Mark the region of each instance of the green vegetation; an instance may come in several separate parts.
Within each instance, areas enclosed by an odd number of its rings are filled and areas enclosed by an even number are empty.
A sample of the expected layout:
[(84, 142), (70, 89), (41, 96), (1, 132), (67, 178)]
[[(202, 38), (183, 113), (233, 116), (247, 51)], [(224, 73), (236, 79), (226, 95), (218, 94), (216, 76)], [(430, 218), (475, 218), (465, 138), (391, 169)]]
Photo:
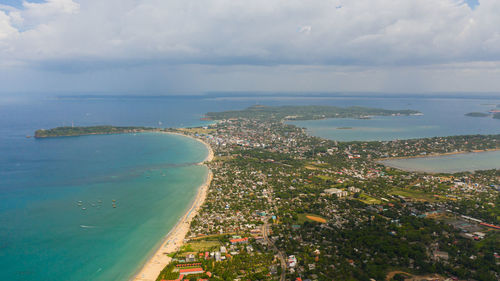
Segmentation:
[(434, 202), (436, 199), (433, 195), (419, 190), (405, 189), (397, 189), (389, 192), (389, 194), (398, 195), (409, 199), (426, 201), (430, 202)]
[(364, 193), (362, 193), (356, 198), (360, 201), (364, 203), (369, 205), (374, 204), (381, 204), (382, 202), (382, 201), (378, 199), (368, 195)]
[(213, 250), (221, 246), (221, 243), (217, 240), (195, 240), (186, 244), (182, 247), (181, 252), (203, 252)]
[(35, 131), (35, 137), (38, 138), (59, 137), (66, 136), (77, 136), (84, 135), (105, 134), (130, 133), (149, 131), (155, 130), (154, 128), (142, 127), (126, 127), (104, 126), (91, 126), (87, 127), (59, 127), (51, 129), (46, 130), (42, 129)]
[(179, 272), (174, 272), (175, 267), (175, 263), (171, 263), (162, 270), (160, 274), (157, 278), (156, 281), (167, 280), (174, 280), (178, 278), (179, 278)]
[(488, 117), (489, 115), (489, 114), (481, 112), (469, 112), (471, 113), (466, 113), (465, 116), (472, 117)]
[(310, 120), (330, 118), (360, 118), (368, 116), (408, 115), (420, 113), (418, 111), (412, 110), (389, 110), (354, 106), (345, 108), (332, 106), (280, 106), (276, 107), (262, 106), (253, 106), (244, 110), (219, 112), (210, 112), (206, 114), (207, 117), (216, 120), (220, 120), (236, 118), (244, 118), (270, 121), (293, 120)]

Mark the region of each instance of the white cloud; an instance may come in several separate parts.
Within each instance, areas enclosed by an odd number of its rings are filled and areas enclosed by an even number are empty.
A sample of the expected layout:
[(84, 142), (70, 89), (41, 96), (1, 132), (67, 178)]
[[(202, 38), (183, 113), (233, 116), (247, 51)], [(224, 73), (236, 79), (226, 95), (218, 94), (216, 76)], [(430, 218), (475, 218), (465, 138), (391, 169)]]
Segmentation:
[[(11, 24), (11, 18), (4, 12), (0, 10), (0, 40), (11, 36), (17, 33), (17, 31)], [(1, 43), (3, 41), (0, 41), (0, 45)]]
[(462, 0), (255, 0), (144, 0), (140, 1), (132, 0), (49, 0), (42, 3), (24, 2), (22, 10), (0, 6), (0, 65), (21, 65), (71, 72), (96, 69), (129, 68), (139, 65), (205, 64), (210, 65), (306, 65), (385, 67), (409, 67), (422, 65), (475, 64), (479, 62), (500, 62), (500, 0), (484, 0), (473, 10)]
[[(37, 60), (54, 59), (64, 60), (95, 59), (127, 59), (136, 60), (163, 59), (176, 62), (253, 63), (374, 64), (410, 64), (472, 60), (488, 58), (498, 59), (500, 52), (498, 27), (500, 23), (500, 1), (483, 0), (476, 10), (472, 10), (460, 0), (362, 0), (340, 1), (310, 0), (269, 0), (240, 1), (236, 0), (185, 0), (173, 1), (151, 0), (140, 1), (126, 0), (86, 0), (79, 4), (71, 0), (50, 0), (44, 3), (24, 3), (24, 8), (19, 14), (15, 14), (20, 36), (7, 42), (18, 51), (7, 55), (19, 59)], [(298, 25), (300, 33), (306, 33), (312, 36), (302, 37), (296, 32)], [(12, 30), (13, 26), (4, 24), (3, 30)]]

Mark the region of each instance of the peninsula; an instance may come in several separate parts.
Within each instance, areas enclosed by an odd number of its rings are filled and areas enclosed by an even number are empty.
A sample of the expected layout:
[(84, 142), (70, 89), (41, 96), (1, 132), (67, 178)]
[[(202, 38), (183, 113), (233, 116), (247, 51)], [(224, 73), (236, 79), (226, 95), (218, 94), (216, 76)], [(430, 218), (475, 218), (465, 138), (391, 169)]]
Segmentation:
[[(210, 146), (216, 158), (207, 164), (212, 173), (211, 182), (201, 189), (203, 200), (194, 200), (195, 212), (186, 214), (180, 221), (181, 231), (176, 227), (171, 233), (176, 240), (167, 239), (137, 276), (135, 280), (303, 280), (402, 280), (406, 278), (442, 280), (453, 278), (461, 280), (498, 280), (500, 229), (500, 169), (450, 174), (430, 174), (399, 170), (381, 165), (377, 160), (392, 158), (500, 149), (500, 135), (472, 135), (389, 141), (340, 142), (309, 136), (304, 129), (282, 122), (288, 119), (313, 118), (356, 118), (371, 115), (397, 115), (419, 114), (415, 111), (325, 107), (271, 107), (256, 106), (243, 110), (205, 114), (217, 122), (204, 128), (158, 129), (126, 127), (132, 130), (179, 133), (202, 140)], [(80, 132), (95, 133), (90, 128)]]
[(411, 115), (422, 114), (418, 111), (412, 110), (390, 110), (355, 106), (342, 108), (343, 107), (329, 106), (268, 106), (256, 105), (243, 110), (236, 111), (210, 112), (206, 114), (206, 117), (215, 120), (220, 120), (236, 118), (249, 118), (259, 120), (271, 121), (284, 120), (313, 120), (329, 118), (365, 118), (371, 116), (386, 116)]
[(465, 116), (472, 117), (488, 117), (489, 115), (489, 114), (481, 112), (469, 112), (471, 113), (466, 113)]
[(134, 133), (158, 130), (154, 128), (142, 127), (121, 127), (102, 125), (104, 126), (75, 127), (73, 126), (59, 127), (47, 130), (43, 129), (36, 130), (34, 136), (36, 138), (44, 138), (55, 137), (72, 136), (90, 135), (103, 134), (107, 134), (130, 133)]

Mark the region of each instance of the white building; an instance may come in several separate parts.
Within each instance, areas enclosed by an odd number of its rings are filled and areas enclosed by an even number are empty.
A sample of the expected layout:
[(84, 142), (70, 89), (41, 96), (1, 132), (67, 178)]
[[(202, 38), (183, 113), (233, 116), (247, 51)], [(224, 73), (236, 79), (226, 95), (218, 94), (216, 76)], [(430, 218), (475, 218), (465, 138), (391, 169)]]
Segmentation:
[(356, 193), (360, 192), (360, 189), (353, 186), (349, 187), (348, 186), (348, 191), (352, 193)]
[(348, 195), (348, 192), (344, 190), (335, 188), (332, 188), (324, 190), (324, 192), (330, 195), (334, 195), (335, 194), (338, 198), (344, 197)]
[(295, 256), (294, 255), (290, 255), (288, 259), (288, 266), (292, 268), (296, 266), (297, 262), (297, 260)]

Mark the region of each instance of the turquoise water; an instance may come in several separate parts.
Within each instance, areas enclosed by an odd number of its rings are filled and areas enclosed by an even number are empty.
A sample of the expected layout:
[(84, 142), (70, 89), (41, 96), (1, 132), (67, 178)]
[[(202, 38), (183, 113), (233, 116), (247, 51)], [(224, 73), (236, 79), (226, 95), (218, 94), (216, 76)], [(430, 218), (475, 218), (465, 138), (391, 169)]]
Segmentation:
[[(0, 164), (7, 163), (0, 171), (0, 253), (0, 280), (127, 280), (146, 259), (152, 250), (183, 214), (205, 178), (208, 171), (206, 167), (192, 164), (202, 161), (206, 157), (207, 149), (198, 142), (181, 136), (151, 133), (146, 134), (108, 135), (56, 138), (52, 139), (20, 139)], [(114, 209), (112, 200), (116, 200)]]
[(427, 157), (422, 158), (400, 159), (386, 160), (380, 161), (382, 164), (396, 168), (411, 171), (416, 171), (434, 173), (451, 173), (477, 170), (500, 169), (500, 151), (490, 151), (488, 152), (469, 153), (450, 155)]

